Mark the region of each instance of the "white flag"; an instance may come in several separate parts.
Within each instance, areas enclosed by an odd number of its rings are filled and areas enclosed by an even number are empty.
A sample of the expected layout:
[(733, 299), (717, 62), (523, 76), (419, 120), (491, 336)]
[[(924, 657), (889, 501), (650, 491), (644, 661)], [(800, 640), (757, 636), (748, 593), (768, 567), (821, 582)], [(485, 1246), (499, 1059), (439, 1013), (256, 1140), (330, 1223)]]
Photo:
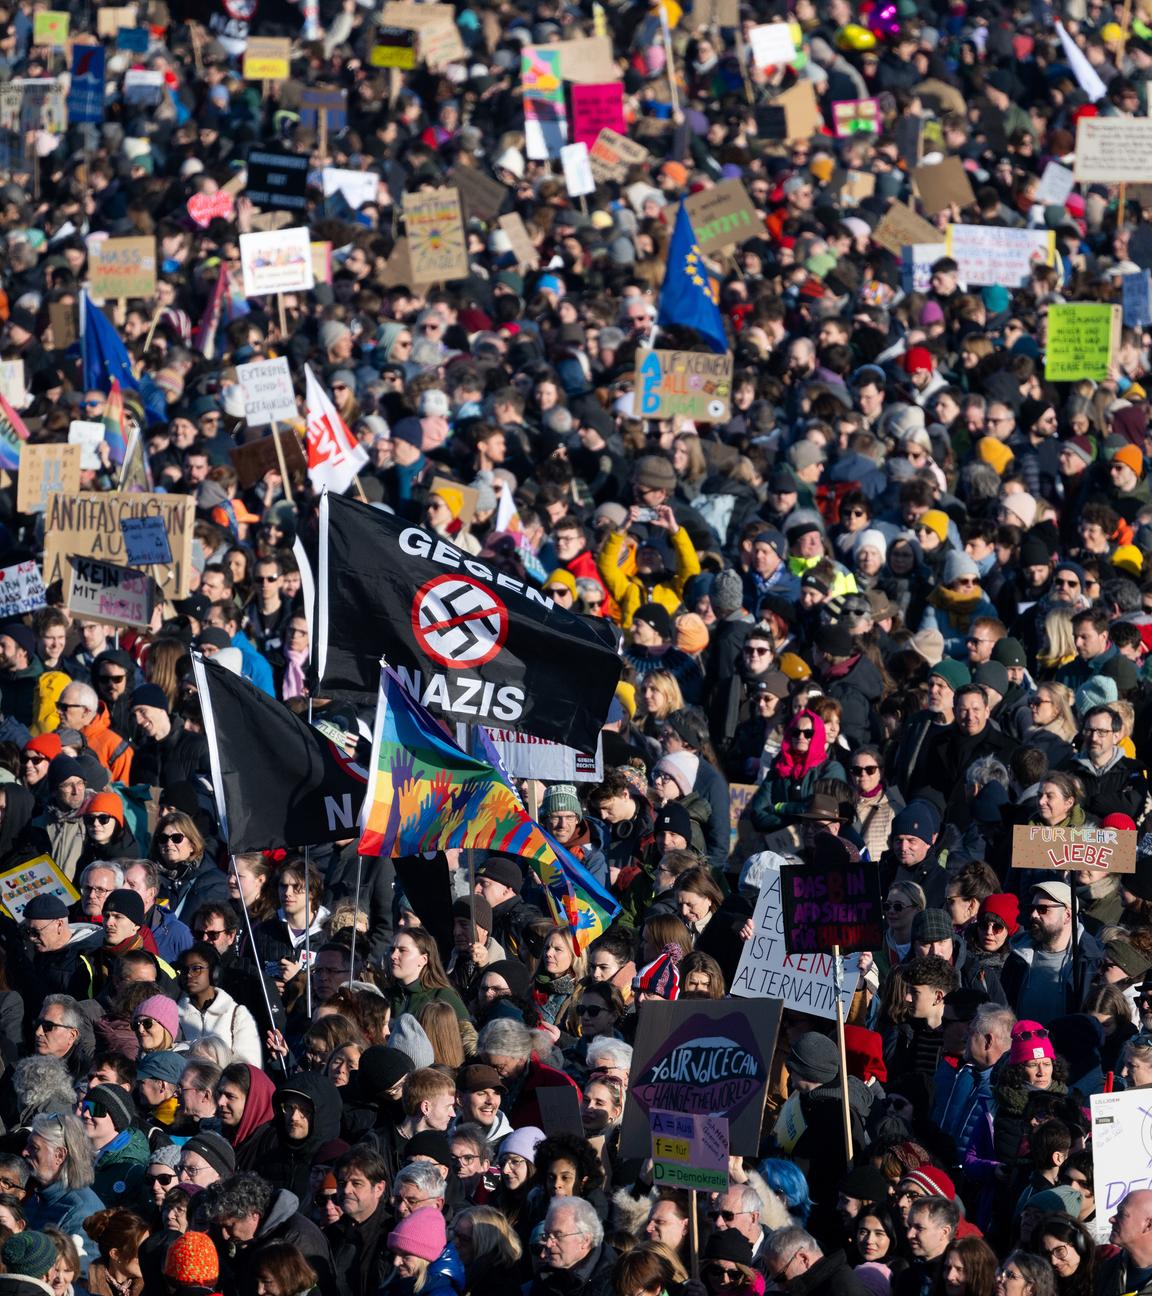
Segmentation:
[(319, 493), (326, 489), (342, 495), (353, 483), (359, 471), (368, 461), (367, 454), (353, 437), (310, 367), (306, 365), (307, 416), (306, 439), (309, 477), (314, 490)]
[(1107, 87), (1086, 56), (1066, 30), (1061, 22), (1057, 18), (1055, 25), (1066, 58), (1080, 87), (1093, 103), (1107, 97)]

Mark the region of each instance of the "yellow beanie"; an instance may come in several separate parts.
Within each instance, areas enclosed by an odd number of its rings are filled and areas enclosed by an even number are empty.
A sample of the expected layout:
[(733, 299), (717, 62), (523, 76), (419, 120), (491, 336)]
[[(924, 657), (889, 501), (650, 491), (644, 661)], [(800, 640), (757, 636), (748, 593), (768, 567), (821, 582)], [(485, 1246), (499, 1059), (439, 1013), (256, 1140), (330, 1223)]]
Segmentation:
[(1144, 558), (1140, 549), (1134, 545), (1124, 545), (1118, 547), (1113, 554), (1111, 560), (1113, 567), (1125, 571), (1136, 578), (1142, 574)]
[(463, 506), (463, 493), (442, 481), (432, 493), (444, 501), (454, 520), (459, 519)]
[(935, 532), (943, 544), (947, 540), (949, 520), (948, 515), (941, 510), (929, 509), (918, 520), (918, 524), (929, 528)]
[(792, 652), (784, 652), (778, 662), (779, 669), (792, 681), (801, 681), (809, 678), (812, 673), (810, 666), (799, 656)]
[(625, 708), (630, 718), (635, 717), (637, 707), (636, 698), (636, 689), (634, 684), (622, 681), (616, 686), (615, 696)]
[(551, 572), (544, 583), (545, 590), (550, 586), (561, 585), (570, 590), (574, 599), (577, 595), (577, 588), (574, 576), (567, 569), (559, 568)]
[(1004, 443), (991, 436), (985, 436), (979, 440), (976, 446), (976, 455), (980, 461), (993, 467), (998, 475), (1003, 475), (1014, 456)]

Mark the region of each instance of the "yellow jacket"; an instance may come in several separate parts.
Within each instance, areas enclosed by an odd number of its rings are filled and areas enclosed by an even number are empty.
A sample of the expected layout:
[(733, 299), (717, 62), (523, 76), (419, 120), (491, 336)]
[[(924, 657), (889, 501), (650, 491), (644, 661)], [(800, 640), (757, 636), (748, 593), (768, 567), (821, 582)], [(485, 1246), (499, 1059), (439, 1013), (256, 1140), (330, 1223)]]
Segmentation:
[(636, 611), (646, 602), (656, 602), (673, 615), (681, 605), (683, 592), (687, 581), (701, 570), (698, 556), (686, 529), (682, 526), (669, 536), (676, 569), (671, 581), (658, 584), (650, 592), (636, 572), (636, 544), (623, 532), (612, 532), (604, 542), (597, 559), (598, 569), (608, 590), (619, 606), (621, 614), (621, 625), (626, 629), (630, 627)]

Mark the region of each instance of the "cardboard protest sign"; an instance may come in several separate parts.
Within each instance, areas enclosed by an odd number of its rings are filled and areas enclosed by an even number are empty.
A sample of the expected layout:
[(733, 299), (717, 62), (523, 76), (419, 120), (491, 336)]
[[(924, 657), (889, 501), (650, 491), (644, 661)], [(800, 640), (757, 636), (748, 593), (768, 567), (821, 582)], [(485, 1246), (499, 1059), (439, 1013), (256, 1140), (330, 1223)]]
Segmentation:
[(834, 101), (832, 105), (834, 130), (837, 138), (848, 138), (858, 134), (873, 135), (880, 133), (883, 127), (883, 119), (878, 100), (874, 98)]
[(66, 11), (40, 10), (33, 13), (33, 44), (61, 48), (67, 45), (70, 25), (70, 14)]
[(623, 83), (618, 80), (602, 84), (573, 85), (570, 92), (571, 104), (571, 137), (573, 142), (584, 143), (590, 150), (601, 131), (607, 129), (622, 134), (626, 131), (623, 104)]
[(415, 283), (408, 251), (408, 240), (402, 236), (395, 243), (381, 275), (381, 282), (385, 287), (410, 286)]
[(842, 954), (879, 949), (883, 946), (885, 935), (879, 874), (876, 863), (868, 860), (846, 861), (836, 860), (810, 864), (789, 865), (780, 870), (781, 901), (783, 906), (785, 947), (789, 954), (826, 953), (838, 946)]
[(1075, 185), (1076, 179), (1073, 171), (1054, 161), (1049, 161), (1034, 194), (1035, 201), (1040, 204), (1063, 206)]
[(307, 207), (307, 188), (310, 160), (307, 156), (295, 156), (272, 150), (251, 149), (246, 162), (247, 176), (245, 191), (248, 198), (259, 208), (301, 211)]
[(1125, 275), (1121, 278), (1123, 322), (1126, 327), (1143, 328), (1152, 322), (1152, 271), (1145, 269), (1138, 273)]
[[(745, 943), (732, 988), (735, 997), (756, 999), (767, 996), (782, 1001), (783, 1006), (827, 1019), (835, 1019), (834, 961), (831, 953), (789, 954), (785, 946), (785, 928), (779, 869), (768, 866), (765, 871), (753, 919), (753, 937)], [(845, 1017), (849, 1012), (858, 979), (858, 955), (845, 955), (841, 999)]]
[(567, 191), (570, 197), (581, 197), (595, 191), (595, 182), (591, 168), (587, 143), (580, 142), (566, 145), (560, 151), (561, 162)]
[[(274, 470), (280, 473), (280, 465), (272, 435), (268, 434), (256, 440), (247, 442), (230, 450), (229, 455), (241, 488), (246, 489), (260, 482), (267, 473)], [(307, 459), (299, 436), (292, 429), (277, 429), (275, 434), (279, 442), (285, 465), (291, 480), (303, 480), (307, 473)]]
[(120, 524), (129, 567), (141, 567), (172, 564), (172, 555), (163, 518), (159, 516), (123, 517)]
[(0, 617), (6, 620), (26, 612), (37, 611), (46, 605), (45, 586), (37, 563), (33, 559), (0, 570)]
[(651, 1111), (650, 1116), (652, 1168), (652, 1181), (657, 1186), (711, 1192), (725, 1192), (728, 1188), (729, 1140), (728, 1122), (724, 1117), (661, 1111)]
[(17, 483), (17, 512), (23, 514), (39, 513), (45, 510), (49, 493), (55, 491), (74, 493), (79, 491), (81, 474), (81, 446), (74, 444), (48, 443), (27, 443), (22, 447)]
[(681, 417), (700, 422), (725, 422), (729, 417), (734, 361), (731, 353), (691, 352), (640, 348), (637, 352), (634, 407), (637, 416), (648, 419)]
[(528, 159), (542, 160), (557, 156), (561, 147), (567, 142), (567, 124), (560, 48), (524, 47), (521, 54), (521, 85), (525, 124), (525, 145)]
[(570, 84), (599, 84), (620, 79), (621, 73), (615, 62), (611, 37), (607, 35), (595, 35), (565, 41), (555, 44), (537, 47), (542, 50), (555, 51), (559, 54), (559, 69), (562, 79)]
[(514, 777), (533, 778), (551, 782), (599, 782), (603, 776), (603, 761), (602, 742), (598, 745), (596, 755), (592, 756), (549, 739), (540, 738), (518, 730), (496, 729), (485, 726), (489, 737), (507, 772)]
[(748, 41), (756, 68), (762, 70), (769, 67), (777, 67), (790, 64), (795, 60), (797, 51), (790, 26), (787, 22), (776, 22), (754, 26), (748, 32)]
[(744, 240), (764, 233), (764, 227), (743, 184), (739, 179), (733, 178), (691, 195), (684, 200), (700, 252), (706, 256), (732, 248)]
[(358, 211), (365, 203), (374, 203), (378, 200), (380, 177), (375, 171), (365, 171), (326, 167), (321, 171), (323, 191), (326, 197), (336, 193), (341, 193), (353, 211)]
[(454, 513), (459, 519), (463, 527), (469, 527), (475, 516), (479, 497), (479, 491), (447, 477), (435, 476), (428, 487), (428, 494), (437, 494), (452, 504)]
[(88, 263), (89, 283), (93, 295), (102, 299), (113, 298), (148, 297), (154, 294), (156, 279), (156, 239), (150, 236), (92, 240), (88, 246)]
[(504, 185), (488, 176), (477, 167), (457, 164), (453, 170), (451, 179), (460, 196), (466, 219), (474, 218), (487, 222), (495, 219), (509, 193)]
[(899, 258), (904, 245), (939, 242), (941, 232), (902, 203), (894, 201), (886, 212), (880, 224), (873, 233), (872, 240)]
[(68, 444), (77, 446), (81, 452), (80, 464), (82, 471), (99, 471), (102, 463), (98, 448), (107, 435), (107, 430), (102, 422), (83, 420), (72, 420), (69, 427)]
[(413, 70), (417, 63), (416, 49), (417, 35), (416, 30), (389, 26), (379, 26), (374, 33), (374, 42), (369, 55), (369, 65), (378, 68), (395, 68), (403, 70)]
[(1011, 864), (1013, 868), (1072, 870), (1098, 869), (1101, 873), (1118, 874), (1136, 872), (1137, 831), (1098, 827), (1052, 827), (1031, 824), (1014, 826)]
[(739, 25), (739, 0), (705, 0), (702, 9), (698, 6), (693, 6), (693, 15), (701, 14), (700, 22), (709, 27), (724, 27), (733, 28)]
[(440, 283), (467, 277), (469, 265), (458, 192), (453, 188), (446, 188), (404, 195), (403, 206), (407, 237), (407, 248), (413, 275), (416, 281), (423, 284)]
[(291, 291), (304, 291), (314, 287), (308, 226), (297, 226), (289, 228), (259, 233), (248, 233), (239, 235), (245, 296), (254, 297)]
[(1118, 347), (1122, 320), (1122, 307), (1118, 305), (1087, 303), (1053, 304), (1049, 307), (1045, 375), (1050, 381), (1107, 380)]
[(1055, 255), (1055, 233), (1051, 230), (1037, 230), (975, 225), (949, 224), (946, 229), (945, 240), (949, 256), (958, 261), (958, 278), (970, 287), (998, 284), (1009, 287), (1019, 287), (1027, 278), (1035, 264), (1053, 265)]
[(418, 32), (419, 60), (431, 67), (437, 67), (468, 56), (456, 24), (455, 11), (451, 5), (412, 3), (407, 0), (389, 0), (378, 16), (378, 22), (385, 27), (409, 28)]
[(44, 854), (0, 875), (0, 907), (16, 922), (22, 922), (24, 910), (33, 899), (40, 895), (56, 896), (65, 906), (70, 907), (79, 900), (79, 894), (48, 854)]
[(931, 270), (934, 263), (946, 256), (946, 245), (941, 242), (910, 245), (904, 247), (901, 252), (901, 285), (904, 292), (927, 292), (931, 285)]
[(511, 213), (500, 216), (498, 223), (507, 236), (520, 269), (536, 269), (539, 265), (539, 255), (524, 224), (522, 219), (518, 213)]
[(1152, 1108), (1145, 1088), (1138, 1088), (1119, 1092), (1091, 1094), (1091, 1139), (1094, 1193), (1096, 1202), (1094, 1236), (1099, 1244), (1110, 1240), (1110, 1219), (1129, 1192), (1149, 1187), (1150, 1153), (1152, 1149)]
[(603, 128), (590, 148), (590, 159), (595, 179), (599, 184), (610, 180), (621, 184), (625, 182), (630, 167), (644, 164), (650, 157), (648, 150), (638, 143), (615, 131)]
[(289, 363), (286, 356), (270, 360), (238, 365), (236, 371), (245, 401), (245, 419), (250, 426), (263, 426), (272, 421), (285, 421), (295, 418), (298, 412)]
[(155, 583), (151, 576), (134, 568), (105, 563), (91, 558), (69, 555), (66, 560), (65, 605), (75, 616), (88, 617), (111, 624), (146, 629), (150, 624), (155, 604)]
[(243, 57), (242, 74), (244, 80), (287, 80), (290, 76), (291, 42), (290, 38), (249, 36)]
[(342, 129), (346, 123), (347, 92), (344, 88), (309, 87), (302, 90), (300, 98), (300, 110), (301, 124), (309, 128), (319, 127), (322, 114), (328, 128), (334, 130)]
[(195, 497), (141, 492), (83, 492), (71, 494), (53, 492), (49, 494), (45, 518), (44, 577), (46, 585), (64, 578), (66, 555), (90, 556), (123, 566), (126, 555), (120, 523), (125, 516), (163, 515), (173, 555), (173, 565), (153, 568), (152, 573), (166, 598), (182, 598), (189, 593), (195, 504)]
[(134, 28), (137, 20), (136, 5), (116, 7), (98, 7), (96, 11), (97, 27), (97, 35), (102, 38), (109, 37), (116, 37), (122, 28)]
[(653, 1111), (720, 1116), (728, 1119), (732, 1154), (755, 1155), (759, 1146), (760, 1128), (769, 1074), (781, 1015), (779, 999), (763, 997), (744, 1001), (648, 1001), (640, 1003), (628, 1092), (621, 1130), (621, 1150), (624, 1156), (647, 1157), (651, 1152), (651, 1115)]
[(913, 171), (913, 181), (925, 210), (930, 216), (955, 205), (962, 209), (975, 201), (975, 196), (967, 173), (959, 157), (949, 157), (936, 164), (922, 164)]
[(1082, 184), (1140, 182), (1148, 179), (1147, 159), (1152, 148), (1152, 118), (1142, 117), (1111, 116), (1107, 117), (1081, 117), (1078, 122), (1073, 171), (1076, 181)]
[(78, 339), (78, 310), (75, 302), (54, 302), (49, 305), (49, 322), (52, 332), (53, 347), (64, 351)]
[(786, 124), (786, 139), (790, 141), (808, 139), (812, 136), (821, 133), (824, 127), (823, 117), (817, 101), (812, 81), (804, 78), (775, 99), (775, 106), (784, 108)]
[(857, 204), (872, 196), (875, 192), (876, 178), (874, 173), (854, 170), (847, 170), (840, 189), (841, 198)]

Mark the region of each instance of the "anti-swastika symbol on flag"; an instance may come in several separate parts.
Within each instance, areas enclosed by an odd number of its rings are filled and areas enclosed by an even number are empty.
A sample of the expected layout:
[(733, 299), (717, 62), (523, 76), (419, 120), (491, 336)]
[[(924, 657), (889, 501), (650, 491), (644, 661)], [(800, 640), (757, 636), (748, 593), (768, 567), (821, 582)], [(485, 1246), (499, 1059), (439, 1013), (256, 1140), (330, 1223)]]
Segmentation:
[(450, 669), (475, 668), (491, 660), (503, 648), (508, 626), (508, 613), (502, 601), (488, 588), (463, 576), (445, 576), (433, 578), (417, 591), (412, 606), (412, 627), (419, 646), (432, 659)]

